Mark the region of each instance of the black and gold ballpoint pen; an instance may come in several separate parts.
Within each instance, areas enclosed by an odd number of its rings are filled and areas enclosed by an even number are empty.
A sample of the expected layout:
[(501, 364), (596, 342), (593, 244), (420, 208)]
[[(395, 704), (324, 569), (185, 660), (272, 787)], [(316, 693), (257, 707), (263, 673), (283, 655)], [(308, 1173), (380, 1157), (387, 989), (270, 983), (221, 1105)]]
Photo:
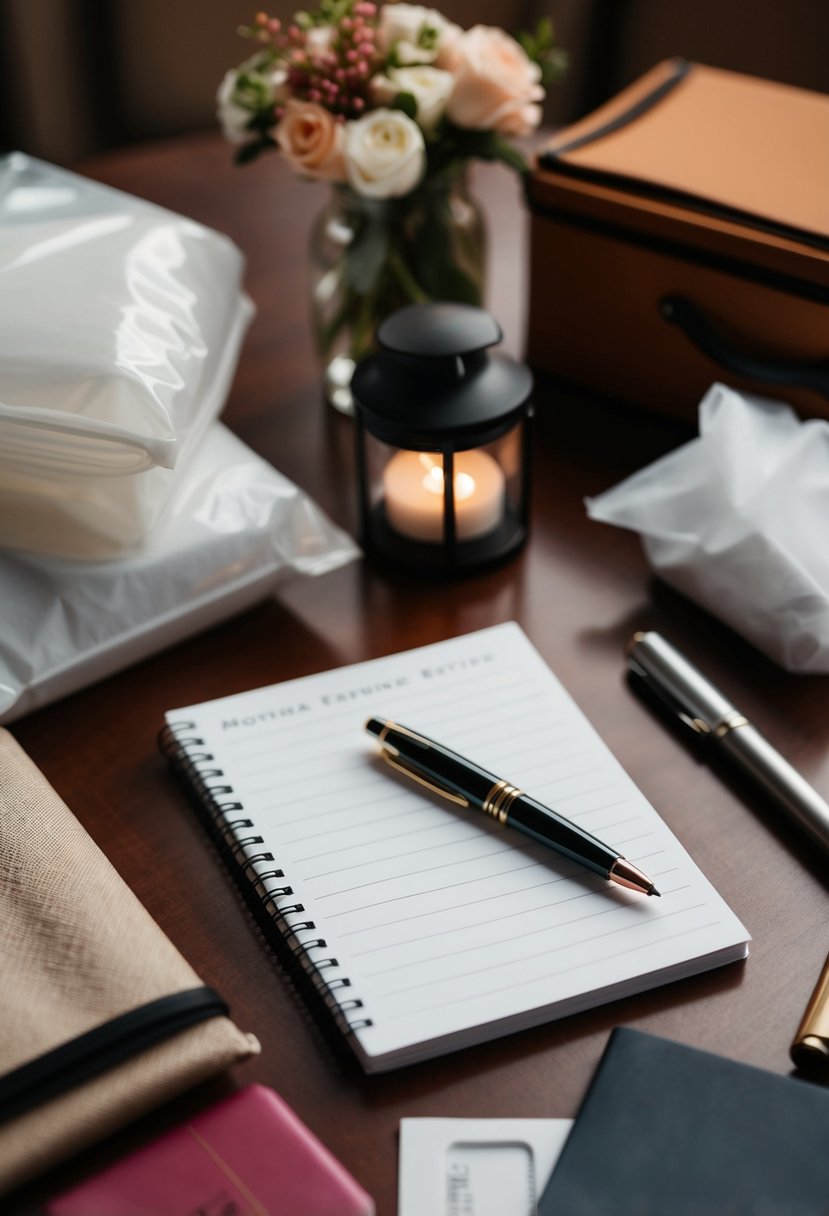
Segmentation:
[(392, 767), (459, 805), (478, 808), (501, 823), (513, 827), (547, 846), (621, 886), (649, 895), (659, 895), (652, 880), (614, 849), (517, 788), (440, 744), (395, 722), (370, 717), (365, 729), (379, 740), (382, 758)]

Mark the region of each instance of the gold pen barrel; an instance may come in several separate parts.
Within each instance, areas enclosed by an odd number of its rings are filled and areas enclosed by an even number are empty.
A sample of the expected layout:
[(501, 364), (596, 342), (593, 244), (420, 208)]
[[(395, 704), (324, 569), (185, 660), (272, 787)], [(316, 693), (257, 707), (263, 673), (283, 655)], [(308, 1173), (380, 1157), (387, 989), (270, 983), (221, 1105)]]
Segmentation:
[(800, 1070), (817, 1075), (829, 1076), (829, 956), (826, 961), (817, 984), (810, 999), (790, 1050), (791, 1059)]

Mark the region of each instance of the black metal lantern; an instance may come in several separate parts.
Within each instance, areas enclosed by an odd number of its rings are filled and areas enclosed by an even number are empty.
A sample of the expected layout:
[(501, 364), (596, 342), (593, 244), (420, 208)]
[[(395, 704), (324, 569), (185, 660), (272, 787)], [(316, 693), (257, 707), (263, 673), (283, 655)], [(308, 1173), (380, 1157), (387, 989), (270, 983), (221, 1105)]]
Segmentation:
[(379, 352), (359, 362), (352, 380), (356, 427), (356, 462), (360, 544), (368, 555), (400, 567), (441, 576), (454, 576), (496, 564), (513, 554), (527, 538), (529, 498), (529, 431), (532, 378), (527, 366), (488, 349), (503, 338), (497, 322), (485, 311), (459, 303), (414, 304), (391, 315), (377, 329)]

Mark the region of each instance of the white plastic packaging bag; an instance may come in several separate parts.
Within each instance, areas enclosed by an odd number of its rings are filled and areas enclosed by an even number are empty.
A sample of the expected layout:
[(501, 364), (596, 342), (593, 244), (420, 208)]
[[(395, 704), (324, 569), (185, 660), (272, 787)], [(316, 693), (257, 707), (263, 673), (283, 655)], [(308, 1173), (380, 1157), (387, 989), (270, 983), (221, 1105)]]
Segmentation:
[(334, 525), (307, 495), (250, 450), (220, 423), (214, 423), (188, 463), (186, 474), (150, 544), (132, 556), (114, 561), (86, 563), (0, 551), (0, 721), (6, 722), (88, 684), (242, 610), (269, 594), (281, 578), (291, 574), (320, 575), (354, 558), (358, 551), (352, 539)]
[(715, 383), (700, 403), (700, 436), (586, 503), (590, 518), (638, 531), (654, 572), (724, 621), (787, 670), (802, 672), (829, 672), (829, 421), (813, 420), (802, 423), (786, 404), (744, 394)]
[(0, 544), (68, 556), (116, 555), (138, 544), (158, 519), (175, 485), (171, 473), (222, 409), (253, 308), (240, 288), (244, 259), (231, 240), (187, 218), (16, 152), (0, 161)]

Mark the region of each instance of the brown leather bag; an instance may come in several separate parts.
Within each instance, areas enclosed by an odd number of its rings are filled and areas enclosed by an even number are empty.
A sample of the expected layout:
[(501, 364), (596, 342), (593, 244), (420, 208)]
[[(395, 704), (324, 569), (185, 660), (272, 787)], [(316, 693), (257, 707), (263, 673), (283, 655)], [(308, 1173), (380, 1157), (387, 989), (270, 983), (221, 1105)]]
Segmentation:
[(705, 390), (716, 380), (791, 402), (804, 414), (829, 416), (829, 96), (673, 59), (660, 64), (596, 112), (557, 135), (539, 156), (528, 189), (532, 218), (528, 358), (537, 370), (587, 385), (601, 393), (691, 419)]
[(219, 996), (205, 987), (11, 735), (0, 728), (0, 1090), (0, 1194), (17, 1185), (227, 1066), (260, 1050), (256, 1039), (237, 1030)]

